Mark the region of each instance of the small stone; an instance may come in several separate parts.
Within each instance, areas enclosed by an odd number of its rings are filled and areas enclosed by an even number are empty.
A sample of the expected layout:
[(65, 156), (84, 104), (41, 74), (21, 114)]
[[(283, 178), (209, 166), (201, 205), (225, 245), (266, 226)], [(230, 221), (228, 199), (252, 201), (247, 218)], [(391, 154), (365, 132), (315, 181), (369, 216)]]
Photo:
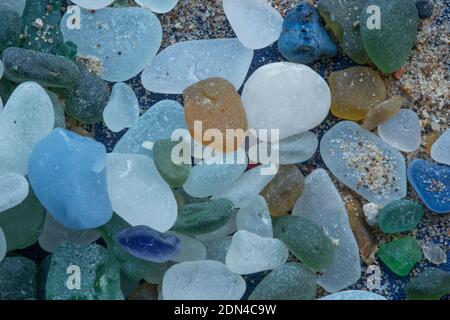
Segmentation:
[(381, 208), (376, 204), (374, 203), (368, 203), (363, 205), (363, 209), (366, 221), (368, 224), (368, 225), (373, 227), (373, 226), (377, 225), (377, 217), (379, 214)]
[(366, 21), (361, 19), (360, 15), (362, 6), (365, 4), (365, 0), (342, 0), (338, 1), (332, 0), (323, 0), (319, 2), (318, 10), (320, 14), (324, 19), (326, 23), (326, 27), (334, 34), (346, 55), (359, 64), (365, 64), (370, 60), (365, 50), (361, 40), (360, 31), (360, 21)]
[(109, 88), (106, 82), (96, 75), (88, 71), (85, 67), (78, 63), (80, 74), (79, 84), (68, 93), (66, 100), (66, 107), (65, 109), (67, 113), (84, 124), (93, 124), (102, 121), (104, 109), (107, 105), (110, 94)]
[(322, 158), (330, 171), (343, 183), (369, 201), (381, 206), (402, 198), (406, 197), (406, 167), (405, 160), (401, 154), (397, 150), (386, 143), (370, 132), (362, 128), (356, 123), (348, 121), (341, 121), (325, 133), (321, 142), (320, 149)]
[(37, 298), (37, 266), (34, 261), (20, 256), (12, 256), (4, 258), (0, 263), (0, 300), (29, 300)]
[(21, 21), (20, 17), (18, 13), (12, 10), (6, 9), (2, 9), (0, 6), (0, 53), (4, 51), (7, 47), (14, 47), (18, 46), (20, 36), (21, 28)]
[(0, 213), (0, 226), (3, 230), (7, 245), (7, 251), (12, 251), (18, 249), (24, 249), (34, 244), (38, 239), (42, 231), (45, 217), (45, 210), (39, 202), (33, 192), (30, 191), (26, 199), (19, 205), (6, 211)]
[(428, 260), (432, 263), (437, 265), (442, 264), (447, 262), (447, 256), (444, 250), (443, 250), (437, 245), (433, 243), (429, 242), (428, 243), (424, 243), (422, 246), (422, 250), (425, 257)]
[(419, 118), (414, 111), (407, 109), (401, 109), (399, 112), (382, 124), (378, 126), (378, 133), (381, 139), (398, 149), (405, 152), (412, 152), (416, 150), (420, 147), (421, 139), (421, 127)]
[(370, 110), (385, 100), (387, 95), (386, 86), (378, 73), (367, 67), (358, 66), (334, 72), (329, 75), (328, 80), (331, 92), (331, 111), (333, 115), (339, 118), (356, 121), (364, 119)]
[(197, 40), (180, 42), (170, 46), (161, 51), (152, 61), (142, 74), (142, 84), (148, 90), (156, 93), (175, 94), (180, 94), (188, 87), (202, 80), (213, 78), (221, 78), (225, 79), (234, 85), (235, 89), (238, 90), (244, 81), (253, 58), (253, 50), (246, 48), (240, 43), (238, 39), (212, 39), (208, 40)]
[(156, 13), (164, 14), (172, 10), (177, 4), (179, 0), (135, 0), (136, 3), (145, 8), (147, 8)]
[(285, 166), (280, 166), (278, 173), (275, 176), (264, 189), (260, 193), (266, 201), (272, 216), (280, 216), (286, 213), (292, 209), (295, 203), (302, 193), (304, 189), (304, 178), (301, 172), (296, 165), (287, 165)]
[(361, 276), (361, 269), (359, 253), (357, 242), (350, 226), (346, 208), (336, 188), (325, 170), (321, 169), (317, 169), (310, 174), (305, 180), (305, 189), (301, 196), (296, 203), (292, 212), (292, 216), (298, 216), (309, 220), (320, 228), (322, 228), (330, 239), (334, 239), (336, 245), (335, 257), (330, 267), (325, 270), (318, 280), (319, 285), (329, 292), (337, 292), (355, 283)]
[[(360, 34), (365, 49), (370, 58), (377, 67), (382, 71), (386, 73), (391, 73), (397, 71), (402, 67), (409, 56), (417, 36), (419, 16), (414, 1), (408, 0), (398, 0), (394, 2), (387, 0), (375, 0), (365, 3), (360, 7), (361, 13), (361, 20), (368, 23), (360, 23)], [(370, 10), (371, 6), (378, 6), (380, 11), (379, 23), (381, 27), (376, 27), (376, 20), (374, 24), (373, 10)]]
[(130, 254), (138, 258), (148, 261), (160, 263), (166, 262), (177, 256), (180, 251), (180, 239), (174, 235), (161, 233), (147, 226), (136, 226), (123, 230), (117, 234), (117, 242)]
[(317, 280), (315, 274), (299, 263), (294, 262), (290, 262), (271, 272), (259, 283), (249, 297), (249, 300), (310, 300), (314, 299), (317, 287)]
[(65, 58), (51, 54), (38, 52), (31, 50), (11, 47), (5, 50), (2, 57), (5, 69), (5, 76), (8, 80), (19, 83), (30, 81), (36, 82), (45, 87), (66, 88), (72, 88), (79, 84), (80, 78), (80, 71), (75, 63)]
[(0, 228), (0, 262), (3, 260), (6, 255), (7, 251), (7, 244), (5, 235), (1, 227)]
[(371, 292), (359, 290), (345, 290), (347, 291), (343, 291), (331, 294), (321, 298), (318, 300), (387, 300), (386, 298), (377, 294)]
[(240, 230), (233, 235), (232, 241), (226, 257), (226, 266), (233, 272), (239, 274), (250, 274), (268, 270), (276, 269), (286, 263), (289, 253), (285, 245), (279, 239), (274, 239), (264, 238), (250, 232), (244, 230)]
[(425, 19), (430, 18), (433, 14), (434, 9), (434, 5), (433, 1), (427, 0), (420, 0), (415, 3), (419, 16), (421, 19)]
[(317, 150), (319, 142), (317, 136), (311, 132), (307, 132), (302, 134), (294, 136), (281, 140), (278, 145), (279, 149), (279, 160), (281, 165), (300, 163), (305, 162), (312, 158)]
[(74, 0), (72, 2), (78, 5), (83, 8), (85, 8), (91, 10), (96, 10), (104, 8), (110, 5), (115, 0)]
[(274, 219), (274, 236), (284, 242), (292, 254), (309, 268), (315, 271), (325, 271), (332, 263), (335, 256), (335, 249), (336, 249), (331, 240), (324, 231), (312, 222), (301, 217), (288, 215)]
[(450, 167), (446, 165), (437, 165), (421, 159), (415, 159), (410, 164), (408, 168), (408, 179), (411, 185), (427, 207), (432, 211), (439, 214), (450, 213)]
[(164, 276), (162, 287), (162, 295), (165, 300), (239, 300), (244, 294), (246, 287), (246, 283), (242, 277), (233, 273), (223, 264), (217, 261), (203, 260), (202, 261), (184, 262), (178, 264), (170, 268)]
[(207, 259), (209, 260), (213, 260), (225, 263), (227, 253), (231, 244), (232, 238), (232, 236), (228, 236), (219, 238), (215, 239), (209, 240), (204, 240), (203, 243), (204, 243), (207, 250)]
[[(104, 247), (94, 244), (86, 246), (71, 244), (65, 244), (58, 248), (53, 254), (51, 260), (47, 278), (46, 289), (46, 300), (116, 300), (121, 296), (120, 287), (120, 272), (117, 263)], [(76, 277), (77, 271), (82, 280), (78, 284), (76, 281)], [(76, 285), (80, 286), (78, 290), (74, 290)]]
[(78, 56), (92, 56), (100, 59), (102, 66), (101, 79), (112, 82), (121, 82), (131, 79), (143, 70), (154, 58), (161, 44), (162, 36), (162, 29), (158, 18), (149, 10), (137, 7), (129, 7), (125, 8), (106, 8), (93, 12), (83, 9), (79, 18), (80, 28), (71, 26), (69, 19), (73, 19), (73, 13), (69, 10), (63, 17), (61, 21), (61, 29), (64, 36), (64, 41), (71, 41), (78, 46)]
[(337, 54), (337, 46), (331, 39), (329, 35), (321, 24), (319, 14), (315, 8), (307, 2), (303, 2), (287, 12), (283, 24), (283, 30), (278, 41), (278, 46), (281, 54), (289, 61), (298, 63), (309, 64), (320, 59), (332, 57)]
[(160, 232), (166, 232), (173, 226), (177, 218), (177, 204), (174, 195), (169, 187), (160, 175), (152, 159), (142, 155), (112, 153), (107, 155), (107, 182), (109, 195), (111, 199), (113, 210), (120, 216), (133, 226), (145, 225)]
[(140, 113), (139, 102), (133, 90), (127, 85), (123, 83), (115, 83), (112, 89), (110, 99), (103, 112), (103, 118), (108, 128), (114, 132), (118, 132), (133, 125), (139, 117)]
[(391, 98), (382, 102), (371, 108), (367, 114), (363, 123), (362, 127), (370, 131), (374, 130), (378, 126), (384, 123), (400, 111), (402, 105), (405, 100), (402, 96), (395, 96)]
[(7, 210), (12, 208), (22, 203), (27, 196), (29, 191), (29, 187), (27, 179), (24, 176), (13, 173), (9, 173), (11, 174), (0, 175), (0, 213)]
[(400, 199), (392, 202), (384, 207), (380, 212), (377, 218), (378, 225), (383, 232), (388, 234), (392, 233), (396, 233), (405, 232), (410, 230), (416, 227), (424, 214), (424, 210), (422, 206), (414, 202), (404, 199)]
[(28, 172), (27, 165), (30, 154), (38, 142), (49, 134), (53, 128), (54, 124), (54, 113), (52, 103), (45, 90), (38, 84), (31, 82), (26, 82), (17, 87), (7, 102), (4, 109), (0, 114), (0, 135), (2, 138), (0, 141), (0, 175), (11, 173), (16, 173), (24, 175)]
[[(155, 164), (159, 172), (166, 182), (172, 187), (177, 188), (182, 186), (188, 179), (190, 175), (191, 171), (191, 164), (187, 163), (177, 164), (173, 162), (172, 157), (172, 150), (181, 142), (176, 142), (169, 140), (158, 140), (154, 145), (152, 150)], [(183, 154), (179, 155), (183, 158)]]
[(106, 175), (106, 151), (103, 145), (90, 139), (82, 137), (64, 129), (56, 128), (34, 148), (29, 160), (29, 178), (30, 184), (39, 200), (53, 217), (67, 228), (76, 230), (91, 229), (105, 224), (112, 217), (112, 206), (107, 192)]
[[(245, 133), (248, 127), (246, 114), (242, 104), (240, 96), (232, 84), (226, 80), (221, 78), (211, 78), (199, 82), (187, 88), (183, 92), (185, 118), (192, 137), (202, 144), (211, 146), (219, 151), (228, 152), (234, 151), (241, 146), (245, 139)], [(241, 131), (240, 137), (234, 137), (234, 132), (229, 139), (227, 130)], [(213, 137), (220, 132), (222, 134), (223, 140), (212, 142)], [(196, 126), (200, 126), (200, 140), (198, 141), (196, 131), (199, 130)], [(208, 131), (215, 130), (211, 137), (208, 133)]]
[(427, 268), (421, 273), (416, 277), (411, 280), (406, 286), (405, 290), (406, 292), (406, 296), (408, 300), (438, 300), (445, 295), (450, 294), (450, 272), (435, 268)]
[(174, 231), (190, 235), (205, 234), (216, 230), (225, 225), (231, 218), (234, 212), (234, 207), (231, 201), (224, 199), (218, 199), (216, 200), (211, 200), (204, 202), (188, 204), (180, 210), (178, 218), (173, 228)]
[(283, 62), (266, 64), (256, 70), (246, 82), (242, 95), (242, 100), (247, 115), (249, 127), (255, 130), (264, 129), (268, 130), (273, 129), (279, 129), (279, 140), (306, 132), (320, 124), (328, 114), (331, 100), (329, 88), (324, 79), (312, 69), (305, 65)]
[(448, 130), (440, 136), (433, 144), (431, 150), (431, 157), (437, 162), (445, 164), (450, 165), (450, 129), (446, 129)]
[(177, 262), (192, 261), (201, 260), (205, 260), (207, 256), (207, 252), (206, 248), (203, 243), (195, 239), (182, 234), (180, 234), (170, 231), (169, 234), (173, 235), (180, 239), (180, 252), (171, 260)]
[[(236, 208), (241, 208), (247, 205), (253, 197), (259, 194), (264, 188), (274, 177), (278, 171), (278, 168), (273, 169), (262, 166), (260, 166), (245, 172), (236, 180), (225, 188), (213, 194), (212, 199), (218, 199), (223, 198), (231, 200), (235, 207)], [(264, 170), (270, 170), (268, 172)]]
[(396, 274), (400, 276), (407, 276), (417, 263), (422, 259), (422, 255), (419, 244), (415, 238), (411, 237), (404, 237), (385, 244), (381, 246), (377, 254), (380, 259)]
[(235, 152), (225, 154), (217, 151), (214, 156), (202, 161), (194, 166), (191, 170), (188, 178), (183, 187), (187, 194), (199, 198), (204, 198), (222, 190), (231, 184), (242, 175), (247, 167), (247, 157), (244, 149), (239, 149)]
[(239, 230), (245, 230), (258, 235), (262, 237), (271, 238), (273, 237), (272, 222), (268, 206), (265, 200), (262, 196), (258, 195), (253, 199), (245, 206), (239, 209), (236, 219), (236, 225)]
[(47, 214), (45, 220), (42, 230), (42, 232), (39, 237), (39, 244), (41, 248), (48, 252), (53, 253), (60, 245), (71, 243), (71, 244), (88, 245), (100, 238), (100, 234), (94, 229), (88, 230), (73, 230), (69, 229), (62, 225), (53, 218), (51, 214)]
[(186, 129), (186, 124), (184, 118), (184, 109), (178, 102), (171, 100), (162, 100), (150, 107), (130, 128), (123, 136), (116, 145), (113, 152), (119, 153), (140, 154), (146, 155), (152, 157), (152, 151), (144, 148), (142, 144), (147, 141), (154, 142), (164, 139), (170, 139), (175, 130), (180, 129)]
[(275, 9), (265, 0), (249, 0), (245, 1), (235, 0), (223, 0), (223, 6), (225, 14), (239, 40), (247, 47), (253, 49), (261, 49), (270, 45), (278, 39), (282, 30), (283, 19), (279, 12)]

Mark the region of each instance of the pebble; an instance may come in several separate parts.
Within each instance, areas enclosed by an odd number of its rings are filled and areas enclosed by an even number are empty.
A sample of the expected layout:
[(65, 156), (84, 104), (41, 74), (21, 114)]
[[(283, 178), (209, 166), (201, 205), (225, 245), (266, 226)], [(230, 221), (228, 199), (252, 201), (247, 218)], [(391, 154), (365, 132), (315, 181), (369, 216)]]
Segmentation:
[[(231, 200), (235, 207), (236, 208), (241, 208), (247, 205), (253, 197), (259, 194), (274, 177), (278, 171), (278, 167), (273, 171), (267, 167), (259, 166), (243, 173), (239, 178), (222, 190), (213, 194), (212, 199), (216, 199), (225, 198)], [(265, 172), (264, 169), (269, 169), (271, 172)]]
[(135, 0), (136, 3), (141, 6), (145, 8), (147, 8), (156, 13), (164, 14), (172, 10), (177, 4), (179, 0)]
[(259, 283), (249, 297), (248, 300), (310, 300), (314, 299), (317, 287), (317, 280), (315, 274), (299, 263), (295, 262), (290, 262), (271, 272)]
[(116, 237), (118, 242), (127, 252), (136, 257), (151, 262), (163, 263), (168, 261), (177, 256), (180, 252), (180, 239), (175, 235), (161, 233), (149, 227), (143, 225), (125, 229), (119, 232)]
[(402, 105), (405, 100), (402, 96), (395, 96), (378, 104), (370, 109), (366, 116), (362, 125), (362, 127), (370, 131), (371, 131), (380, 125), (384, 123), (400, 111)]
[(450, 167), (446, 165), (439, 165), (420, 159), (415, 159), (409, 164), (408, 171), (408, 180), (425, 205), (432, 211), (439, 214), (450, 213)]
[(374, 203), (368, 203), (363, 205), (363, 209), (366, 221), (367, 222), (369, 226), (373, 226), (377, 225), (377, 217), (379, 214), (381, 207)]
[(105, 123), (110, 130), (114, 132), (118, 132), (133, 125), (138, 120), (140, 113), (139, 103), (134, 91), (126, 84), (121, 82), (115, 84), (112, 88), (110, 99), (103, 112), (103, 118)]
[(165, 273), (162, 286), (162, 295), (165, 300), (240, 300), (246, 289), (246, 283), (242, 277), (233, 273), (222, 263), (216, 261), (204, 260), (199, 261), (183, 262), (172, 267)]
[(198, 240), (188, 236), (171, 231), (168, 233), (177, 237), (180, 241), (180, 250), (178, 254), (170, 260), (175, 262), (194, 261), (201, 260), (205, 260), (207, 257), (207, 250), (204, 244)]
[(78, 49), (77, 55), (87, 57), (92, 56), (100, 59), (102, 67), (101, 76), (105, 81), (120, 82), (131, 79), (143, 70), (154, 58), (161, 44), (162, 36), (162, 27), (157, 17), (149, 10), (137, 7), (130, 7), (126, 8), (107, 8), (93, 12), (86, 10), (81, 10), (82, 28), (68, 28), (69, 20), (72, 16), (69, 10), (61, 19), (61, 28), (65, 41), (71, 41), (77, 45)]
[(405, 232), (414, 229), (418, 224), (423, 216), (425, 211), (422, 206), (412, 201), (403, 199), (391, 202), (382, 209), (377, 217), (378, 225), (383, 232), (388, 234)]
[(445, 295), (449, 294), (450, 290), (450, 272), (435, 268), (430, 267), (426, 269), (416, 277), (411, 280), (405, 287), (406, 296), (408, 300), (438, 300)]
[(386, 298), (380, 295), (371, 292), (359, 290), (346, 290), (340, 292), (334, 293), (321, 298), (318, 300), (387, 300)]
[(321, 272), (327, 270), (331, 265), (335, 257), (335, 246), (324, 230), (309, 220), (302, 217), (286, 215), (285, 216), (274, 219), (274, 236), (284, 242), (292, 254), (307, 267), (312, 270)]
[(231, 201), (224, 199), (217, 199), (215, 200), (210, 200), (203, 202), (189, 204), (181, 208), (176, 222), (173, 228), (174, 231), (190, 235), (198, 235), (212, 232), (224, 226), (231, 218), (234, 213), (234, 207)]
[(0, 228), (0, 262), (3, 260), (6, 255), (7, 251), (7, 244), (5, 235), (1, 227)]
[(278, 145), (279, 153), (279, 160), (281, 165), (293, 164), (305, 162), (312, 158), (317, 150), (319, 143), (317, 136), (312, 132), (308, 131), (308, 132), (281, 140)]
[(18, 256), (10, 256), (3, 259), (0, 263), (0, 300), (33, 300), (37, 298), (37, 273), (38, 269), (36, 263), (33, 261), (24, 257)]
[(152, 159), (142, 155), (124, 154), (113, 153), (107, 155), (107, 180), (108, 190), (114, 212), (115, 212), (133, 226), (146, 226), (161, 232), (166, 232), (173, 226), (177, 218), (177, 204), (174, 195), (170, 188), (160, 175)]
[(278, 46), (281, 54), (288, 60), (292, 62), (307, 64), (313, 63), (314, 61), (335, 56), (338, 52), (336, 45), (320, 22), (320, 16), (315, 7), (308, 3), (303, 2), (287, 12), (283, 24), (283, 30), (278, 41)]
[(18, 46), (20, 37), (21, 27), (21, 20), (19, 14), (15, 11), (8, 9), (4, 9), (0, 7), (0, 53), (4, 51), (6, 48)]
[(331, 111), (333, 115), (339, 118), (356, 121), (364, 119), (370, 110), (386, 99), (387, 93), (386, 87), (379, 73), (367, 67), (357, 66), (338, 71), (333, 72), (327, 77), (331, 92)]
[(401, 154), (394, 148), (389, 145), (370, 132), (362, 128), (354, 122), (348, 121), (341, 121), (333, 127), (323, 136), (320, 147), (321, 155), (323, 160), (330, 171), (343, 183), (369, 201), (381, 206), (402, 198), (406, 197), (406, 169), (405, 160)]
[(80, 75), (79, 84), (67, 93), (65, 111), (70, 115), (84, 124), (94, 124), (103, 120), (103, 113), (110, 97), (110, 91), (107, 83), (94, 73), (89, 71), (86, 67), (79, 65)]
[(416, 150), (420, 147), (421, 139), (421, 127), (419, 118), (414, 111), (407, 109), (401, 109), (398, 113), (382, 124), (378, 126), (378, 134), (383, 140), (401, 151), (408, 152), (412, 152)]
[(23, 176), (15, 173), (9, 173), (11, 174), (0, 175), (0, 213), (7, 210), (12, 208), (22, 203), (27, 196), (29, 192), (29, 187), (27, 179)]
[(238, 230), (245, 230), (258, 235), (262, 237), (271, 238), (273, 237), (273, 233), (272, 222), (269, 210), (267, 203), (263, 196), (257, 195), (245, 206), (239, 209), (236, 219), (236, 225)]
[(6, 9), (15, 11), (20, 15), (22, 15), (23, 12), (26, 4), (26, 0), (2, 0), (2, 2), (0, 4), (0, 9)]
[[(52, 255), (47, 278), (45, 300), (118, 300), (121, 298), (120, 284), (120, 273), (118, 265), (113, 256), (102, 246), (95, 244), (87, 246), (72, 244), (64, 244), (57, 249)], [(76, 272), (82, 278), (78, 284), (76, 280)], [(76, 284), (80, 285), (79, 289), (75, 289)]]
[(58, 247), (64, 244), (72, 243), (70, 244), (88, 245), (94, 242), (100, 238), (100, 234), (94, 229), (86, 230), (72, 230), (67, 228), (54, 219), (51, 214), (46, 214), (45, 221), (43, 226), (42, 231), (38, 239), (40, 247), (46, 251), (51, 253), (55, 252)]
[[(221, 78), (210, 78), (196, 83), (183, 91), (185, 117), (191, 136), (199, 142), (205, 145), (209, 145), (219, 151), (230, 152), (234, 151), (242, 145), (245, 140), (245, 133), (248, 127), (246, 114), (240, 96), (232, 84), (226, 80)], [(229, 139), (227, 130), (240, 130), (241, 136), (235, 138), (233, 132)], [(198, 140), (195, 127), (200, 126), (201, 130), (200, 140)], [(221, 132), (223, 139), (216, 140), (212, 138)]]
[(303, 133), (319, 125), (326, 117), (330, 109), (331, 98), (328, 86), (324, 79), (312, 69), (305, 65), (285, 62), (265, 64), (255, 71), (246, 82), (242, 95), (242, 100), (247, 115), (249, 127), (256, 130), (263, 129), (279, 129), (279, 140)]
[(439, 245), (429, 242), (422, 244), (422, 250), (424, 255), (426, 259), (432, 263), (437, 265), (442, 264), (447, 262), (447, 256), (444, 250), (441, 249)]
[(296, 165), (288, 165), (284, 166), (280, 166), (278, 171), (274, 178), (269, 183), (260, 193), (266, 201), (272, 216), (280, 216), (291, 210), (295, 203), (302, 193), (304, 189), (304, 178), (301, 172)]
[(108, 6), (115, 1), (113, 0), (73, 0), (72, 2), (81, 7), (87, 9), (92, 10), (96, 10), (104, 8)]
[(412, 237), (405, 237), (398, 239), (382, 245), (379, 250), (377, 254), (380, 259), (384, 263), (396, 274), (400, 276), (407, 276), (417, 263), (421, 261), (422, 257), (420, 246), (416, 239)]
[(318, 279), (318, 284), (329, 292), (337, 292), (355, 283), (361, 276), (361, 270), (359, 252), (357, 242), (349, 224), (348, 216), (346, 208), (336, 188), (325, 170), (321, 169), (317, 169), (310, 174), (305, 180), (305, 189), (301, 196), (296, 203), (291, 215), (302, 217), (309, 220), (325, 231), (329, 238), (336, 239), (332, 241), (337, 244), (333, 262)]
[(38, 142), (50, 133), (54, 125), (54, 113), (52, 103), (45, 90), (38, 84), (31, 82), (27, 82), (18, 86), (14, 91), (0, 114), (0, 135), (2, 138), (0, 141), (0, 175), (11, 173), (15, 173), (23, 175), (28, 173), (27, 165), (30, 154), (32, 150)]
[(431, 157), (437, 162), (445, 164), (450, 165), (450, 129), (446, 129), (448, 130), (440, 136), (433, 144), (431, 150)]
[(319, 2), (318, 9), (320, 14), (325, 20), (327, 29), (330, 30), (338, 41), (345, 54), (358, 64), (365, 64), (370, 60), (364, 48), (358, 27), (361, 22), (361, 8), (365, 4), (366, 0), (342, 0), (338, 1), (332, 0), (323, 0)]
[(236, 90), (240, 88), (244, 81), (253, 58), (253, 50), (246, 48), (236, 39), (229, 39), (195, 40), (176, 43), (168, 47), (163, 50), (153, 59), (151, 64), (146, 68), (142, 74), (142, 84), (148, 90), (156, 93), (175, 94), (180, 94), (188, 87), (202, 80), (213, 78), (223, 78), (233, 84)]
[(5, 67), (5, 76), (8, 80), (19, 83), (29, 81), (33, 81), (38, 83), (44, 87), (67, 88), (72, 88), (79, 84), (80, 78), (80, 71), (77, 65), (73, 62), (65, 58), (48, 53), (44, 53), (26, 49), (10, 47), (4, 51), (2, 59)]
[(159, 172), (165, 181), (172, 187), (177, 188), (183, 186), (187, 181), (191, 173), (191, 160), (189, 156), (189, 163), (184, 163), (178, 164), (172, 161), (172, 151), (180, 142), (173, 141), (169, 140), (158, 140), (153, 147), (153, 156), (155, 164)]
[(218, 261), (222, 263), (225, 263), (227, 253), (231, 244), (232, 238), (232, 236), (224, 236), (226, 237), (221, 237), (216, 239), (208, 240), (204, 240), (203, 242), (207, 250), (207, 259), (209, 260), (213, 260)]
[(39, 200), (48, 211), (57, 221), (69, 229), (80, 230), (96, 228), (106, 223), (112, 216), (112, 206), (107, 192), (106, 173), (106, 151), (103, 145), (91, 139), (83, 137), (61, 128), (55, 129), (34, 148), (29, 160), (29, 178), (30, 184)]
[(170, 139), (174, 131), (178, 129), (186, 129), (186, 124), (184, 118), (184, 109), (178, 102), (171, 100), (162, 100), (152, 106), (132, 125), (115, 146), (113, 152), (118, 153), (142, 154), (152, 157), (152, 151), (144, 148), (142, 144), (147, 141), (154, 142), (164, 139)]
[(433, 14), (434, 9), (434, 5), (433, 1), (427, 0), (419, 0), (415, 2), (415, 4), (420, 18), (423, 19), (431, 18), (431, 17)]
[(289, 253), (285, 245), (280, 240), (276, 239), (265, 238), (250, 232), (244, 230), (240, 230), (233, 235), (231, 244), (226, 257), (226, 266), (233, 272), (239, 274), (251, 274), (263, 271), (277, 269), (287, 262)]
[[(385, 73), (392, 73), (400, 69), (404, 64), (411, 52), (417, 36), (419, 18), (417, 9), (414, 2), (410, 0), (398, 0), (394, 2), (387, 0), (375, 0), (361, 6), (361, 21), (366, 22), (360, 24), (360, 34), (365, 50), (372, 61), (379, 69)], [(381, 14), (380, 21), (381, 28), (376, 28), (371, 24), (373, 11), (368, 9), (371, 6), (378, 6)]]
[(19, 205), (6, 211), (0, 213), (0, 226), (3, 230), (6, 239), (7, 247), (7, 251), (12, 251), (18, 249), (24, 249), (34, 244), (38, 239), (42, 231), (45, 217), (45, 210), (39, 202), (31, 189), (26, 199)]
[(249, 0), (245, 1), (235, 0), (223, 0), (223, 6), (224, 12), (236, 35), (243, 45), (251, 49), (261, 49), (270, 45), (278, 39), (282, 30), (283, 22), (283, 18), (278, 11), (271, 6), (266, 0)]
[[(247, 157), (244, 149), (240, 149), (233, 153), (226, 153), (216, 152), (216, 155), (211, 158), (202, 161), (191, 169), (189, 176), (183, 187), (187, 194), (199, 198), (205, 198), (222, 190), (231, 184), (243, 174), (247, 167)], [(237, 159), (229, 162), (228, 163), (227, 159)]]

